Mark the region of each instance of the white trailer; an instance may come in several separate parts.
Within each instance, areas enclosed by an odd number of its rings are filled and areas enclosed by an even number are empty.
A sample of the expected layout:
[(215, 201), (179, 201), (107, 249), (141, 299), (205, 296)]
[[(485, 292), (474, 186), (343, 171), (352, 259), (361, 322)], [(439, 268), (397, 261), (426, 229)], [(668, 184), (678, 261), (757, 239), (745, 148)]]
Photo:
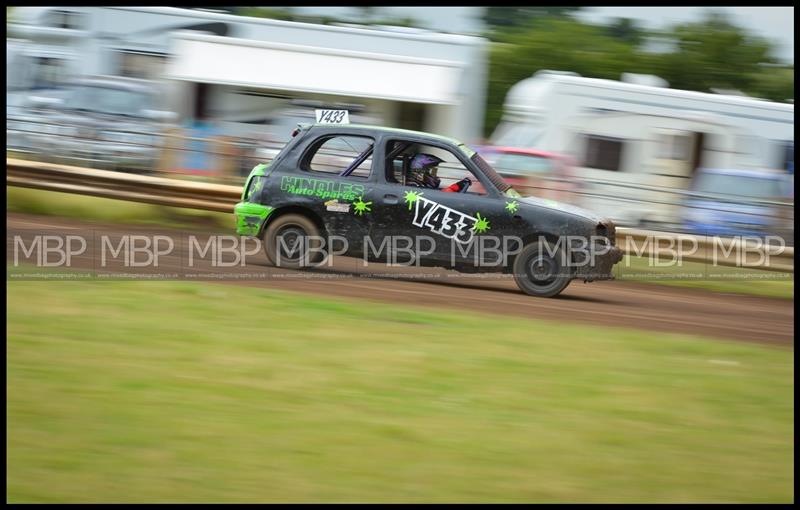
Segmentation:
[[(787, 169), (787, 154), (793, 153), (794, 128), (793, 105), (769, 102), (750, 98), (703, 93), (614, 81), (580, 77), (574, 73), (541, 71), (515, 85), (507, 95), (502, 119), (490, 140), (493, 145), (536, 149), (570, 155), (576, 162), (575, 176), (584, 181), (583, 193), (576, 201), (621, 223), (675, 222), (676, 205), (681, 197), (669, 190), (685, 190), (690, 178), (698, 167)], [(649, 188), (667, 190), (660, 193)]]

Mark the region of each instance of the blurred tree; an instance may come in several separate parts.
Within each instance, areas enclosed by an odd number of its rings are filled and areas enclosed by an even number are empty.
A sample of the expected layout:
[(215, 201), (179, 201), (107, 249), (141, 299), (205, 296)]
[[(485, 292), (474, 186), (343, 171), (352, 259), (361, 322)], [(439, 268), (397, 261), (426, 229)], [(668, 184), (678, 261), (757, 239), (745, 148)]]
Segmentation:
[(423, 23), (419, 20), (414, 19), (410, 17), (401, 17), (403, 18), (379, 19), (375, 19), (370, 23), (373, 25), (378, 25), (397, 26), (413, 28), (426, 28)]
[(635, 45), (639, 46), (644, 39), (645, 34), (643, 30), (637, 25), (636, 21), (630, 18), (617, 18), (607, 27), (606, 31), (610, 36)]
[(361, 23), (370, 23), (375, 15), (377, 10), (375, 6), (358, 6), (361, 16)]
[(237, 15), (255, 17), (268, 18), (288, 21), (292, 21), (296, 20), (296, 16), (287, 8), (283, 7), (234, 7), (232, 13)]
[(651, 71), (667, 80), (671, 87), (690, 90), (709, 91), (713, 88), (729, 89), (752, 90), (757, 81), (756, 76), (765, 70), (760, 64), (777, 62), (772, 56), (773, 46), (764, 39), (750, 34), (743, 28), (733, 25), (723, 13), (709, 10), (701, 21), (678, 25), (667, 31), (666, 35), (676, 43), (674, 52), (661, 55), (652, 55), (648, 58)]
[(490, 68), (484, 131), (487, 136), (491, 134), (502, 115), (503, 102), (510, 87), (541, 69), (559, 70), (576, 72), (583, 76), (618, 80), (622, 72), (643, 72), (643, 66), (639, 64), (639, 56), (632, 43), (609, 36), (604, 27), (585, 24), (570, 18), (549, 18), (536, 21), (536, 26), (515, 34), (502, 43), (493, 43), (490, 55)]
[(752, 76), (753, 83), (747, 92), (754, 96), (778, 102), (785, 102), (794, 99), (794, 66), (773, 66), (761, 67), (763, 68)]
[(555, 18), (569, 18), (584, 7), (572, 6), (556, 7), (530, 6), (526, 7), (508, 6), (499, 6), (495, 7), (486, 7), (483, 18), (487, 28), (486, 36), (493, 41), (504, 42), (521, 31), (529, 30), (536, 25), (537, 21)]
[(487, 7), (484, 16), (485, 23), (490, 27), (518, 27), (527, 25), (533, 20), (537, 18), (552, 17), (565, 17), (570, 16), (583, 8), (581, 7), (570, 6), (562, 7), (555, 7), (533, 6), (524, 7), (518, 6), (497, 6), (493, 7)]
[[(766, 39), (750, 35), (745, 29), (734, 25), (724, 14), (710, 10), (700, 21), (678, 25), (664, 31), (642, 31), (631, 19), (618, 19), (609, 26), (596, 26), (573, 19), (566, 10), (550, 16), (528, 17), (527, 24), (519, 25), (492, 43), (490, 53), (488, 93), (484, 130), (486, 137), (491, 134), (502, 115), (502, 109), (506, 94), (513, 85), (542, 69), (573, 71), (583, 76), (618, 80), (623, 72), (654, 74), (667, 80), (672, 88), (709, 92), (713, 89), (738, 89), (750, 95), (776, 101), (785, 101), (794, 97), (794, 66), (780, 65), (772, 55), (774, 48)], [(645, 51), (642, 42), (654, 36), (673, 42), (668, 51), (656, 53)], [(515, 27), (513, 20), (505, 20), (496, 13), (507, 15), (510, 8), (488, 8), (496, 16), (491, 23), (506, 23)], [(528, 8), (513, 8), (517, 12)]]
[(238, 8), (237, 7), (223, 6), (210, 6), (192, 7), (188, 7), (178, 6), (178, 8), (199, 9), (210, 10), (221, 11), (226, 12), (231, 14), (235, 14), (235, 12)]

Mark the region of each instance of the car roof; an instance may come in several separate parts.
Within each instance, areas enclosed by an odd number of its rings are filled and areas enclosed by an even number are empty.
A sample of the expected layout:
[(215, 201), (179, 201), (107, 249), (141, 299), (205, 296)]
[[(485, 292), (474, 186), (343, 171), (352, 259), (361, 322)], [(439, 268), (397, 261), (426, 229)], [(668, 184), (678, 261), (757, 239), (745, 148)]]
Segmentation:
[(352, 129), (367, 132), (378, 132), (400, 134), (425, 137), (438, 140), (439, 141), (452, 143), (456, 145), (466, 145), (462, 142), (455, 139), (432, 133), (380, 126), (357, 124), (322, 124), (316, 123), (306, 125), (309, 129), (320, 130)]

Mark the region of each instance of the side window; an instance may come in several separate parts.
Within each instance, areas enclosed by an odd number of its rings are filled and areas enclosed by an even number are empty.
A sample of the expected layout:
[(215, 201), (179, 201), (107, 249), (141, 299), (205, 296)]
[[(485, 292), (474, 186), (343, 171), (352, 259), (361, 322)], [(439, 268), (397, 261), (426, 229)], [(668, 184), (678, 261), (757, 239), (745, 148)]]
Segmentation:
[(142, 53), (122, 50), (118, 52), (119, 74), (123, 76), (146, 79), (157, 79), (163, 74), (166, 63), (166, 55), (151, 53)]
[(586, 149), (583, 166), (593, 168), (614, 171), (620, 171), (623, 144), (623, 140), (615, 138), (602, 136), (586, 135)]
[[(305, 156), (303, 168), (306, 171), (338, 175), (350, 169), (348, 177), (365, 179), (369, 177), (372, 167), (372, 160), (374, 140), (368, 137), (346, 135), (348, 136), (333, 136), (316, 143)], [(355, 168), (350, 168), (355, 164)]]
[(62, 83), (66, 81), (66, 61), (62, 59), (50, 57), (36, 57), (35, 65), (33, 89), (40, 89), (58, 88)]
[(782, 158), (782, 164), (779, 166), (793, 176), (794, 170), (794, 142), (784, 142), (781, 152)]
[[(467, 189), (466, 193), (476, 195), (485, 195), (486, 191), (477, 176), (460, 162), (457, 156), (449, 150), (430, 145), (422, 144), (410, 141), (392, 140), (387, 143), (386, 182), (407, 186), (426, 187), (431, 189), (438, 178), (438, 189), (443, 191), (466, 178), (470, 180), (471, 184)], [(430, 175), (435, 178), (426, 185), (420, 186), (419, 182), (415, 180), (412, 165), (414, 158), (421, 154), (431, 156), (437, 160), (438, 164), (431, 166)]]
[(83, 25), (83, 16), (81, 13), (77, 12), (62, 10), (54, 10), (48, 13), (47, 18), (48, 20), (46, 24), (54, 28), (71, 29), (82, 29)]
[(659, 137), (660, 141), (658, 155), (659, 159), (665, 159), (687, 161), (690, 159), (690, 139), (689, 135), (683, 134), (676, 134), (662, 133)]

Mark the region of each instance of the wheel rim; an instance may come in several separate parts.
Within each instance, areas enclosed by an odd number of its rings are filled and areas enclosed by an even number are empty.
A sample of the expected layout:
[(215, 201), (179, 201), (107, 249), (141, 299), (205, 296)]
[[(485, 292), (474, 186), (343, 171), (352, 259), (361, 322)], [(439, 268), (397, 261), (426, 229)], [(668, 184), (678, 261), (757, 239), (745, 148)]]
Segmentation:
[[(276, 237), (277, 246), (276, 251), (282, 260), (293, 263), (301, 261), (305, 253), (305, 244), (306, 232), (302, 227), (293, 224), (289, 224), (284, 226), (277, 232)], [(286, 253), (287, 250), (292, 250), (288, 253)]]
[(526, 275), (530, 283), (538, 287), (548, 287), (554, 284), (557, 280), (558, 264), (553, 258), (542, 254), (538, 254), (531, 257), (526, 266)]

